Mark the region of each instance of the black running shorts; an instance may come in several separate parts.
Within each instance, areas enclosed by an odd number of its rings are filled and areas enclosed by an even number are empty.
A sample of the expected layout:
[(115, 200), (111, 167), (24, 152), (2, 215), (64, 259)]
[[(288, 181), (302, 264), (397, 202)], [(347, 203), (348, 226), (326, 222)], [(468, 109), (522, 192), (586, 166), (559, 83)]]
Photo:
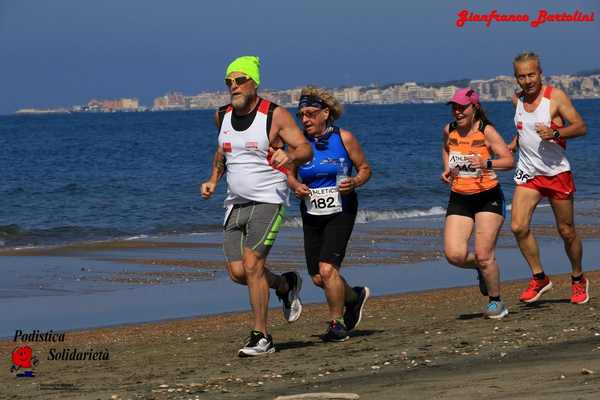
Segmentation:
[(304, 208), (301, 208), (303, 225), (305, 254), (309, 274), (313, 276), (319, 273), (319, 262), (326, 262), (339, 267), (344, 259), (347, 245), (351, 235), (355, 221), (357, 213), (358, 204), (356, 195), (350, 194), (348, 203), (344, 211), (335, 214), (329, 215), (318, 216), (307, 214)]
[(459, 215), (469, 217), (474, 219), (476, 214), (480, 212), (489, 212), (496, 213), (504, 217), (505, 217), (505, 202), (503, 193), (499, 184), (497, 186), (484, 192), (468, 195), (452, 192), (451, 192), (446, 214), (446, 216), (453, 215)]

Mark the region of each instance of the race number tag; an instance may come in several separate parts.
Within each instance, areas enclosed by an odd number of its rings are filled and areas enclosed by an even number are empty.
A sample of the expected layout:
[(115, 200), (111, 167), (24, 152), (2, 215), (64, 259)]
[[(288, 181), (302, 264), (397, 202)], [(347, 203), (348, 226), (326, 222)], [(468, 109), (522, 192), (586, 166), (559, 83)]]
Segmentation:
[(523, 184), (525, 183), (533, 177), (529, 175), (519, 168), (516, 168), (515, 173), (514, 179), (515, 183), (519, 184)]
[(481, 169), (479, 169), (472, 167), (468, 157), (473, 155), (468, 155), (456, 152), (450, 152), (448, 162), (450, 170), (454, 170), (458, 172), (458, 177), (479, 177), (481, 174)]
[(328, 215), (340, 212), (342, 211), (341, 196), (336, 186), (328, 187), (310, 189), (310, 195), (305, 201), (307, 212), (312, 215)]

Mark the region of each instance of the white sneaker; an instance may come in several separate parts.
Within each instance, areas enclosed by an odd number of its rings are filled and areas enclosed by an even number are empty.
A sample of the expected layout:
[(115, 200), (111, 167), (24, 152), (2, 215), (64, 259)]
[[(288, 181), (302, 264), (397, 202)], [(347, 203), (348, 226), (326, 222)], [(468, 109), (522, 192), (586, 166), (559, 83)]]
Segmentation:
[(271, 335), (266, 336), (261, 332), (252, 330), (250, 335), (244, 347), (239, 350), (238, 355), (240, 357), (250, 357), (264, 355), (276, 352)]
[(281, 275), (287, 280), (290, 289), (285, 296), (280, 296), (276, 293), (283, 305), (283, 310), (284, 318), (290, 323), (298, 320), (302, 312), (302, 304), (299, 295), (299, 293), (302, 287), (302, 281), (301, 277), (297, 272), (293, 271), (294, 272), (287, 272)]

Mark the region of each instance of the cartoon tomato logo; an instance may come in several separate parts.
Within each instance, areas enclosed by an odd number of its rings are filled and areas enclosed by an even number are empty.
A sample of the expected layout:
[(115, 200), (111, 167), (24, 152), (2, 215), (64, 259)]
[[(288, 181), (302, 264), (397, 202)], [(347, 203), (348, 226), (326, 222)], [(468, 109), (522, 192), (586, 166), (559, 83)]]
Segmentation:
[(12, 354), (12, 363), (16, 366), (22, 368), (32, 368), (32, 359), (33, 353), (31, 347), (27, 346), (22, 346), (15, 349)]

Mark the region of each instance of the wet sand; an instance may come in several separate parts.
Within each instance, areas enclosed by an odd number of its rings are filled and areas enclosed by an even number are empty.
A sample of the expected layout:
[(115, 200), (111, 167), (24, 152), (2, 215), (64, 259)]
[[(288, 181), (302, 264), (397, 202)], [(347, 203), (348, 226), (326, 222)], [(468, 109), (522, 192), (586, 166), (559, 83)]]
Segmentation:
[[(600, 390), (600, 316), (596, 297), (585, 305), (569, 304), (570, 289), (567, 276), (552, 276), (555, 287), (534, 305), (519, 304), (516, 298), (526, 282), (514, 282), (503, 285), (503, 296), (510, 309), (509, 317), (499, 321), (483, 319), (481, 313), (485, 300), (475, 287), (457, 288), (374, 298), (367, 304), (363, 322), (346, 343), (322, 343), (318, 337), (325, 329), (326, 309), (325, 305), (308, 305), (299, 321), (293, 324), (283, 322), (279, 308), (270, 311), (270, 326), (278, 351), (266, 357), (247, 359), (237, 358), (236, 353), (248, 331), (251, 318), (249, 313), (228, 314), (204, 318), (109, 328), (67, 333), (64, 344), (28, 343), (40, 361), (32, 379), (15, 379), (10, 373), (9, 354), (17, 345), (11, 341), (0, 342), (4, 372), (0, 375), (1, 399), (272, 399), (280, 395), (316, 392), (356, 393), (363, 399), (461, 399), (480, 398), (503, 399), (596, 399)], [(103, 350), (109, 351), (110, 359), (103, 361), (51, 361), (47, 359), (51, 347)], [(595, 282), (600, 282), (600, 271), (588, 273), (594, 294)]]
[(121, 240), (114, 240), (110, 241), (87, 242), (53, 246), (10, 248), (0, 249), (0, 256), (60, 256), (73, 255), (92, 252), (102, 252), (119, 250), (162, 249), (202, 249), (221, 248), (221, 244), (217, 243), (201, 243), (179, 242), (137, 241), (131, 240), (127, 241)]
[[(225, 264), (222, 257), (221, 243), (215, 238), (209, 242), (194, 242), (190, 241), (166, 242), (141, 240), (129, 241), (112, 241), (89, 243), (78, 243), (60, 246), (28, 248), (14, 248), (0, 249), (0, 257), (76, 257), (101, 261), (122, 265), (124, 269), (112, 273), (110, 277), (104, 276), (100, 278), (87, 272), (96, 272), (82, 267), (79, 279), (136, 284), (157, 284), (212, 279), (215, 271), (225, 271)], [(375, 265), (400, 265), (442, 259), (442, 238), (443, 232), (441, 228), (415, 228), (397, 227), (371, 228), (358, 226), (350, 242), (344, 266), (349, 267)], [(289, 230), (286, 234), (288, 243), (275, 246), (269, 257), (269, 268), (278, 272), (304, 268), (302, 247), (297, 245), (302, 239), (297, 230)], [(576, 226), (581, 239), (600, 239), (600, 226), (583, 224)], [(536, 236), (542, 240), (550, 238), (558, 239), (556, 228), (551, 225), (534, 225), (532, 230)], [(514, 238), (506, 226), (501, 230), (498, 248), (514, 248)], [(127, 270), (126, 265), (145, 266), (146, 270)], [(184, 254), (185, 258), (170, 257), (174, 255)]]
[[(577, 306), (569, 303), (568, 275), (552, 276), (556, 287), (537, 304), (527, 306), (516, 301), (526, 282), (503, 283), (503, 298), (512, 312), (501, 322), (482, 319), (482, 311), (486, 301), (475, 286), (378, 297), (369, 301), (363, 322), (347, 343), (325, 344), (319, 338), (326, 328), (326, 305), (308, 304), (301, 319), (292, 325), (283, 322), (280, 309), (270, 310), (270, 327), (278, 352), (260, 359), (240, 359), (235, 356), (250, 328), (251, 318), (248, 312), (143, 324), (127, 325), (66, 333), (66, 342), (56, 344), (29, 342), (39, 362), (33, 379), (16, 379), (10, 372), (10, 354), (19, 343), (0, 341), (4, 372), (0, 377), (0, 399), (272, 399), (280, 395), (315, 392), (357, 393), (361, 399), (488, 398), (543, 399), (593, 399), (600, 390), (600, 315), (595, 297), (586, 305)], [(245, 301), (245, 290), (222, 280), (224, 266), (218, 236), (194, 241), (116, 241), (41, 248), (0, 250), (0, 260), (19, 272), (23, 266), (18, 260), (35, 259), (38, 265), (67, 280), (65, 288), (97, 280), (109, 290), (92, 311), (106, 310), (107, 297), (130, 301), (126, 290), (117, 290), (114, 285), (168, 288), (177, 283), (199, 280), (223, 290), (232, 286), (236, 296)], [(402, 279), (413, 286), (415, 277), (431, 274), (435, 282), (450, 282), (463, 272), (441, 263), (441, 229), (437, 228), (376, 227), (358, 226), (351, 242), (345, 266), (354, 266), (355, 277), (378, 273), (378, 279)], [(274, 270), (304, 269), (298, 230), (290, 230), (273, 250), (268, 263)], [(550, 257), (549, 272), (565, 271), (561, 242), (551, 224), (534, 226), (546, 257)], [(74, 361), (48, 360), (50, 348), (104, 351), (110, 355), (106, 361)], [(506, 272), (526, 268), (514, 245), (514, 240), (505, 226), (498, 246), (505, 249), (502, 267)], [(600, 267), (589, 262), (600, 254), (597, 248), (600, 229), (593, 225), (577, 225), (583, 239), (587, 270)], [(0, 303), (2, 315), (23, 311), (28, 299), (12, 299)], [(594, 296), (596, 282), (600, 282), (600, 271), (588, 273)], [(55, 276), (46, 272), (39, 276), (32, 274), (32, 280), (54, 281)], [(169, 290), (132, 292), (156, 296)], [(162, 298), (153, 301), (178, 304), (176, 299)], [(434, 260), (427, 268), (415, 263)], [(36, 307), (40, 298), (31, 301), (29, 307)], [(69, 298), (78, 301), (77, 289)], [(147, 299), (135, 299), (147, 307)], [(380, 273), (388, 267), (395, 271)]]

